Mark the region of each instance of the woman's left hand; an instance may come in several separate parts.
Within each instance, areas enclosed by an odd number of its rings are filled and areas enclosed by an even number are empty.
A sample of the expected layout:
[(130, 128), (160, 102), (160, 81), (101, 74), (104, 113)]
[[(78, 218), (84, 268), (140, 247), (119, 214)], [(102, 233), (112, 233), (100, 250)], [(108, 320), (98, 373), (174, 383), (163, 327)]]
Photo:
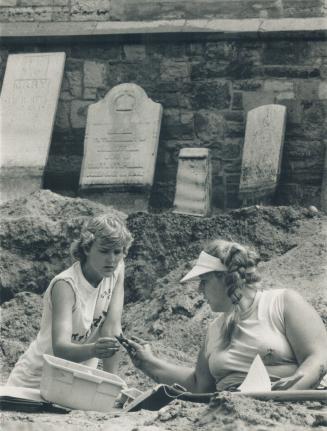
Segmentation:
[(276, 382), (272, 384), (272, 390), (286, 390), (290, 388), (296, 383), (303, 377), (303, 374), (297, 372), (292, 375), (288, 377), (285, 377), (280, 379)]

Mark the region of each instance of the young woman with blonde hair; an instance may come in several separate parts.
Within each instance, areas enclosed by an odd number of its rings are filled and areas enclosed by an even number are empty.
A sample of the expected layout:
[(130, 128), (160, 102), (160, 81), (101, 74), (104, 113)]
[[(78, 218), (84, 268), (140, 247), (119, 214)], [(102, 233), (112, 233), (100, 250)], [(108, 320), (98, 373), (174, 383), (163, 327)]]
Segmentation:
[(119, 345), (114, 336), (121, 334), (121, 318), (123, 306), (124, 290), (124, 259), (132, 242), (132, 236), (126, 227), (124, 221), (114, 214), (109, 214), (91, 218), (83, 227), (79, 239), (72, 244), (71, 251), (72, 256), (76, 261), (72, 266), (54, 277), (44, 295), (43, 304), (43, 311), (39, 333), (27, 350), (19, 359), (9, 377), (6, 385), (39, 388), (41, 379), (44, 353), (57, 356), (71, 361), (78, 362), (96, 368), (100, 357), (103, 361), (103, 367), (105, 371), (116, 372), (118, 365), (118, 355)]
[(150, 345), (136, 338), (130, 341), (133, 351), (131, 357), (136, 367), (158, 382), (169, 384), (178, 383), (193, 393), (236, 389), (243, 381), (255, 357), (258, 353), (263, 361), (273, 383), (273, 389), (307, 389), (317, 387), (327, 371), (327, 334), (323, 323), (316, 311), (296, 292), (288, 289), (275, 289), (263, 290), (259, 288), (258, 282), (260, 278), (257, 272), (258, 255), (248, 248), (236, 243), (220, 240), (214, 240), (207, 245), (200, 255), (195, 266), (181, 281), (184, 282), (199, 277), (201, 281), (199, 287), (212, 310), (221, 313), (209, 326), (204, 344), (201, 348), (195, 368), (177, 366), (157, 357), (152, 353)]

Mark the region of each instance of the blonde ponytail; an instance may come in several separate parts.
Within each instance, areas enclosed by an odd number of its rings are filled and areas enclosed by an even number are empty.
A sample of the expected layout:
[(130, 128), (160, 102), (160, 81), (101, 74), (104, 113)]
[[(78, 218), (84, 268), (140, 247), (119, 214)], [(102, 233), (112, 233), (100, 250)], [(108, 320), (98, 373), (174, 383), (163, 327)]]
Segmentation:
[(225, 313), (225, 317), (222, 329), (224, 347), (226, 348), (230, 343), (236, 326), (240, 319), (241, 312), (239, 303), (243, 295), (242, 290), (246, 287), (253, 288), (255, 283), (261, 279), (257, 273), (256, 268), (260, 260), (258, 254), (248, 248), (237, 243), (221, 240), (214, 240), (207, 244), (203, 251), (222, 260), (228, 269), (227, 273), (223, 273), (228, 295), (232, 301), (233, 307), (232, 311)]

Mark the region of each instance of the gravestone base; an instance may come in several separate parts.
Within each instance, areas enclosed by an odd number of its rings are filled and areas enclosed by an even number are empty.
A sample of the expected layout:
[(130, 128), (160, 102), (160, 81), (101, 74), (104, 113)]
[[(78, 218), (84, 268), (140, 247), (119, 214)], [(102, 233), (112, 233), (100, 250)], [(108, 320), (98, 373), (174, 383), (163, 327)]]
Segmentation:
[(256, 205), (273, 205), (275, 200), (275, 198), (274, 200), (275, 194), (259, 196), (258, 197), (257, 193), (252, 193), (254, 194), (249, 194), (241, 198), (241, 206), (244, 207)]
[(0, 203), (4, 203), (4, 202), (18, 198), (25, 197), (30, 194), (41, 189), (43, 181), (43, 168), (30, 168), (14, 167), (6, 168), (2, 167), (0, 171)]
[(150, 196), (150, 191), (112, 191), (97, 189), (93, 190), (83, 189), (79, 189), (79, 196), (83, 198), (88, 199), (101, 204), (114, 207), (116, 209), (129, 214), (140, 211), (148, 212), (148, 208)]
[[(268, 186), (265, 188), (264, 186), (260, 191), (254, 186), (252, 191), (250, 187), (247, 191), (243, 190), (243, 192), (239, 193), (239, 198), (242, 202), (242, 206), (261, 205), (271, 205), (275, 203), (276, 187), (272, 188)], [(277, 182), (278, 184), (278, 177)]]

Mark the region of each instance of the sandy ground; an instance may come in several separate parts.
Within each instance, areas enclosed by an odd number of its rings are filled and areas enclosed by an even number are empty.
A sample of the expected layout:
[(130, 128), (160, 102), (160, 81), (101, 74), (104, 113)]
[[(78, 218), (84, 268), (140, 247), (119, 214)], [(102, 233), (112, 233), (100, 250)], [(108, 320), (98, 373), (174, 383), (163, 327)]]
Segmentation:
[[(169, 360), (190, 365), (194, 362), (208, 322), (213, 316), (197, 290), (197, 284), (193, 281), (186, 288), (177, 282), (187, 268), (187, 262), (198, 254), (202, 240), (212, 236), (234, 239), (256, 246), (263, 258), (261, 265), (262, 285), (267, 288), (286, 287), (298, 290), (317, 310), (327, 326), (327, 216), (313, 213), (306, 209), (287, 207), (274, 208), (262, 207), (252, 207), (204, 220), (177, 216), (170, 213), (159, 215), (134, 214), (127, 220), (135, 238), (135, 242), (127, 262), (129, 302), (124, 309), (124, 331), (129, 335), (137, 335), (151, 341), (156, 352)], [(59, 263), (66, 265), (67, 255), (56, 252), (62, 245), (61, 234), (69, 238), (68, 218), (81, 216), (81, 204), (71, 199), (44, 193), (36, 198), (33, 205), (20, 201), (0, 209), (5, 222), (0, 234), (5, 256), (2, 263), (6, 273), (1, 280), (7, 299), (1, 306), (1, 355), (2, 369), (1, 378), (3, 383), (18, 357), (37, 333), (42, 301), (40, 294), (45, 280), (58, 268)], [(119, 412), (105, 413), (74, 411), (65, 415), (2, 412), (1, 418), (3, 430), (49, 430), (56, 429), (149, 431), (211, 429), (251, 431), (327, 429), (327, 407), (319, 402), (294, 403), (264, 402), (223, 393), (209, 406), (176, 401), (157, 412), (144, 411), (125, 414)], [(155, 384), (133, 368), (127, 355), (123, 353), (119, 375), (131, 386), (144, 390)], [(104, 209), (83, 203), (83, 218)], [(26, 273), (37, 274), (35, 284), (26, 289)], [(17, 226), (20, 226), (20, 241), (17, 240)], [(42, 242), (40, 232), (34, 227), (42, 225)], [(36, 249), (40, 255), (36, 260)]]

